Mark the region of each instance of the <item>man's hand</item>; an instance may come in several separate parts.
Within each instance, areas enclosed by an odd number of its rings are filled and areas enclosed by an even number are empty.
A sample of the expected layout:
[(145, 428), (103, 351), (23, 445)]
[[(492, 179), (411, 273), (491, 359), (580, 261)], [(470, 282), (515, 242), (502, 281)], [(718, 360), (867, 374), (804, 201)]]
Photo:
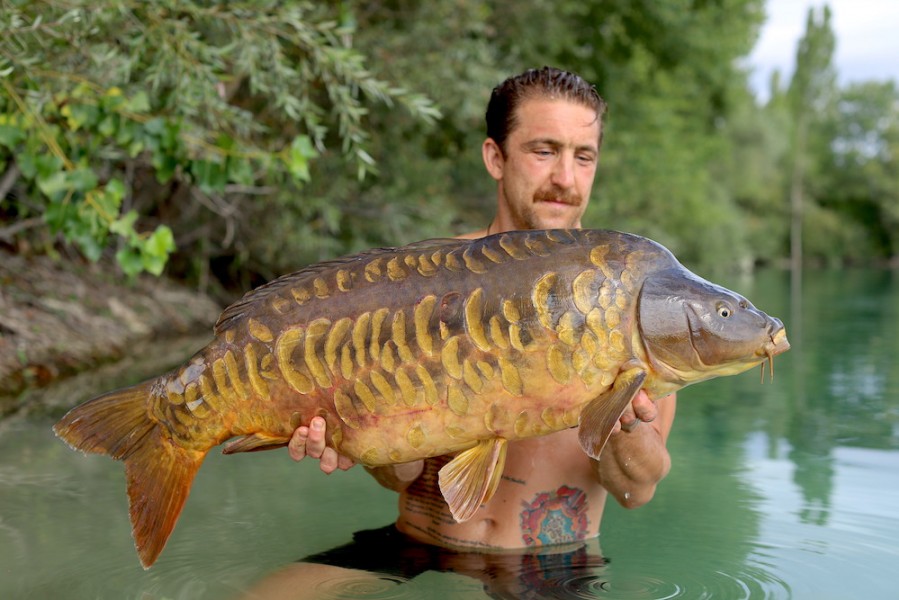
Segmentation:
[(320, 460), (320, 470), (329, 475), (337, 469), (346, 470), (354, 466), (355, 462), (351, 459), (338, 453), (332, 448), (327, 446), (325, 441), (326, 423), (324, 418), (318, 416), (313, 418), (309, 426), (301, 426), (296, 429), (288, 444), (289, 454), (295, 461), (299, 461), (308, 456)]
[(655, 402), (651, 401), (645, 391), (641, 390), (621, 416), (599, 460), (593, 462), (600, 483), (624, 507), (633, 508), (648, 502), (654, 494), (657, 484), (670, 471), (671, 459), (666, 447), (667, 438), (673, 423), (676, 405), (676, 394), (671, 394)]
[[(356, 464), (351, 458), (338, 454), (333, 448), (326, 446), (326, 423), (323, 417), (314, 417), (308, 426), (301, 426), (296, 429), (288, 444), (288, 452), (294, 460), (299, 461), (307, 457), (315, 458), (320, 460), (320, 469), (328, 475), (338, 469), (346, 470)], [(410, 485), (422, 472), (425, 461), (419, 460), (408, 463), (374, 468), (365, 467), (367, 471), (383, 486), (394, 491), (400, 492)]]

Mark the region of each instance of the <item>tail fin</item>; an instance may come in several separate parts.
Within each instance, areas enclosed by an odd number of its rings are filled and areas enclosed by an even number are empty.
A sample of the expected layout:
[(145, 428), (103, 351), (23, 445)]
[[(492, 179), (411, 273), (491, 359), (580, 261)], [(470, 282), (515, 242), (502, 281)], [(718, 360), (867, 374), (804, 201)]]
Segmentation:
[(154, 379), (141, 384), (109, 393), (86, 402), (72, 409), (53, 427), (55, 433), (73, 448), (86, 453), (106, 454), (125, 463), (132, 532), (141, 562), (145, 569), (153, 564), (162, 550), (173, 529), (189, 493), (192, 482), (207, 452), (187, 449), (175, 444), (168, 433), (148, 413), (147, 403), (153, 393)]

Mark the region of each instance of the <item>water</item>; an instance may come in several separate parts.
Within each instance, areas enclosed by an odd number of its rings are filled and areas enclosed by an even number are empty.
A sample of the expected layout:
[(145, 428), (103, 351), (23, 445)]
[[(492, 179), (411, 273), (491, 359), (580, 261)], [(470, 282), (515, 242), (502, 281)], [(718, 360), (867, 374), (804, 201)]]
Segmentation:
[(91, 392), (68, 382), (29, 397), (29, 410), (0, 422), (0, 598), (141, 599), (298, 598), (309, 592), (336, 598), (487, 598), (485, 587), (510, 597), (653, 599), (672, 598), (891, 599), (897, 597), (899, 556), (899, 273), (854, 271), (807, 274), (801, 304), (791, 308), (787, 274), (769, 272), (750, 280), (722, 281), (786, 322), (794, 349), (775, 361), (775, 382), (760, 383), (759, 371), (699, 384), (681, 392), (670, 442), (673, 466), (650, 505), (628, 512), (609, 501), (600, 538), (571, 556), (498, 555), (456, 565), (451, 573), (430, 572), (397, 586), (397, 578), (337, 577), (318, 582), (299, 569), (297, 559), (347, 543), (355, 531), (387, 525), (395, 516), (395, 495), (378, 487), (360, 468), (325, 477), (312, 462), (295, 465), (283, 451), (224, 457), (214, 452), (201, 469), (179, 524), (157, 564), (147, 572), (140, 567), (131, 541), (122, 465), (104, 457), (79, 455), (54, 438), (49, 428), (67, 406), (122, 382), (99, 379)]

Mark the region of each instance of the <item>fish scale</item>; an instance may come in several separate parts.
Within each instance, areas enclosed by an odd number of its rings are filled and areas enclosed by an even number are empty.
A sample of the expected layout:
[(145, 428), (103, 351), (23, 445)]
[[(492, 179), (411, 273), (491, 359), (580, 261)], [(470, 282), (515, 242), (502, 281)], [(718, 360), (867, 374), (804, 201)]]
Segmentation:
[[(215, 338), (181, 368), (134, 387), (106, 394), (75, 408), (55, 426), (56, 433), (77, 449), (125, 460), (135, 540), (143, 565), (150, 566), (163, 548), (206, 452), (227, 440), (226, 454), (285, 446), (295, 428), (319, 414), (326, 419), (329, 445), (355, 461), (374, 467), (458, 452), (440, 472), (440, 487), (456, 520), (466, 520), (491, 496), (501, 475), (507, 442), (580, 425), (580, 442), (589, 456), (598, 457), (619, 416), (642, 386), (654, 399), (695, 381), (744, 370), (788, 348), (782, 325), (736, 295), (688, 272), (664, 247), (639, 236), (599, 230), (552, 230), (504, 233), (477, 240), (430, 240), (399, 248), (379, 249), (311, 266), (256, 289), (223, 312), (215, 328)], [(742, 307), (724, 337), (712, 330), (715, 301)]]
[[(555, 273), (543, 274), (529, 291), (518, 295), (531, 301), (518, 303), (514, 323), (505, 319), (495, 302), (489, 315), (484, 304), (484, 287), (477, 287), (463, 298), (459, 318), (444, 319), (442, 331), (433, 319), (437, 296), (429, 293), (416, 303), (410, 329), (414, 332), (414, 344), (407, 330), (407, 315), (401, 310), (386, 314), (374, 323), (390, 322), (389, 330), (376, 324), (370, 329), (357, 325), (371, 323), (368, 310), (354, 320), (346, 317), (333, 324), (328, 319), (316, 319), (304, 329), (289, 329), (275, 341), (269, 337), (273, 328), (256, 318), (246, 319), (249, 335), (270, 345), (266, 350), (275, 357), (282, 375), (295, 391), (303, 395), (334, 388), (336, 413), (340, 420), (357, 430), (368, 415), (389, 414), (389, 408), (415, 406), (414, 395), (426, 387), (436, 389), (438, 396), (445, 391), (447, 405), (456, 416), (466, 416), (473, 397), (486, 391), (498, 392), (474, 367), (479, 361), (483, 368), (500, 371), (503, 391), (519, 396), (525, 393), (516, 364), (520, 353), (528, 351), (521, 339), (522, 310), (525, 323), (536, 321), (572, 346), (580, 332), (572, 324), (574, 312), (581, 327), (587, 316), (558, 300), (574, 295)], [(332, 289), (348, 291), (357, 287), (349, 285), (368, 272), (367, 283), (389, 286), (416, 276), (424, 278), (434, 277), (441, 267), (451, 272), (488, 276), (488, 265), (549, 255), (555, 240), (545, 235), (529, 235), (518, 244), (500, 243), (461, 250), (462, 260), (453, 260), (460, 252), (407, 254), (386, 259), (378, 257), (352, 268), (336, 268), (333, 286), (328, 275), (322, 272), (312, 279), (311, 289), (293, 285), (289, 291), (302, 307), (317, 298), (323, 301), (330, 298)], [(559, 383), (568, 384), (572, 376), (571, 351), (557, 344), (546, 347), (547, 372)], [(338, 353), (354, 347), (359, 365), (372, 364), (372, 368), (354, 369), (351, 377), (336, 367)], [(448, 378), (434, 382), (432, 357), (435, 343), (439, 349), (441, 367)], [(425, 368), (412, 375), (403, 370), (398, 382), (396, 366), (416, 363)], [(486, 333), (489, 321), (502, 339), (497, 346), (491, 342)], [(370, 461), (380, 453), (372, 446), (357, 451)], [(343, 435), (339, 450), (351, 452), (352, 436)], [(375, 346), (379, 349), (370, 356), (359, 350)], [(580, 376), (587, 375), (586, 361), (581, 360)], [(422, 429), (421, 421), (409, 423), (409, 428)], [(377, 464), (397, 459), (396, 449), (392, 458), (381, 458)], [(452, 445), (439, 448), (440, 453), (453, 450)], [(354, 340), (346, 339), (346, 333), (352, 329)], [(530, 338), (536, 337), (533, 326), (527, 333)], [(255, 372), (254, 365), (248, 363), (248, 372)], [(233, 397), (226, 386), (224, 395)], [(460, 359), (460, 345), (466, 358)]]

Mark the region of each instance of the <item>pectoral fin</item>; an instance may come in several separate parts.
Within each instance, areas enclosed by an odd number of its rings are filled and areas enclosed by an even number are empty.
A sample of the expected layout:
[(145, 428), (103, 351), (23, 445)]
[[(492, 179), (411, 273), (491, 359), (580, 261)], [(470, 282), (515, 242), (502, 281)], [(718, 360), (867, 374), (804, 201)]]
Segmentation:
[(476, 446), (461, 453), (440, 469), (438, 476), (439, 486), (454, 518), (458, 522), (463, 522), (471, 518), (480, 506), (491, 498), (497, 488), (503, 471), (506, 454), (507, 440), (499, 437), (482, 441)]
[(234, 439), (227, 443), (223, 450), (223, 454), (229, 454), (267, 450), (279, 448), (287, 446), (289, 438), (277, 436), (272, 436), (260, 433), (256, 433), (239, 437)]
[(609, 437), (616, 422), (639, 391), (646, 377), (646, 372), (639, 369), (633, 369), (620, 374), (611, 389), (596, 398), (587, 405), (581, 413), (578, 432), (580, 444), (584, 450), (591, 458), (598, 459), (603, 448)]

